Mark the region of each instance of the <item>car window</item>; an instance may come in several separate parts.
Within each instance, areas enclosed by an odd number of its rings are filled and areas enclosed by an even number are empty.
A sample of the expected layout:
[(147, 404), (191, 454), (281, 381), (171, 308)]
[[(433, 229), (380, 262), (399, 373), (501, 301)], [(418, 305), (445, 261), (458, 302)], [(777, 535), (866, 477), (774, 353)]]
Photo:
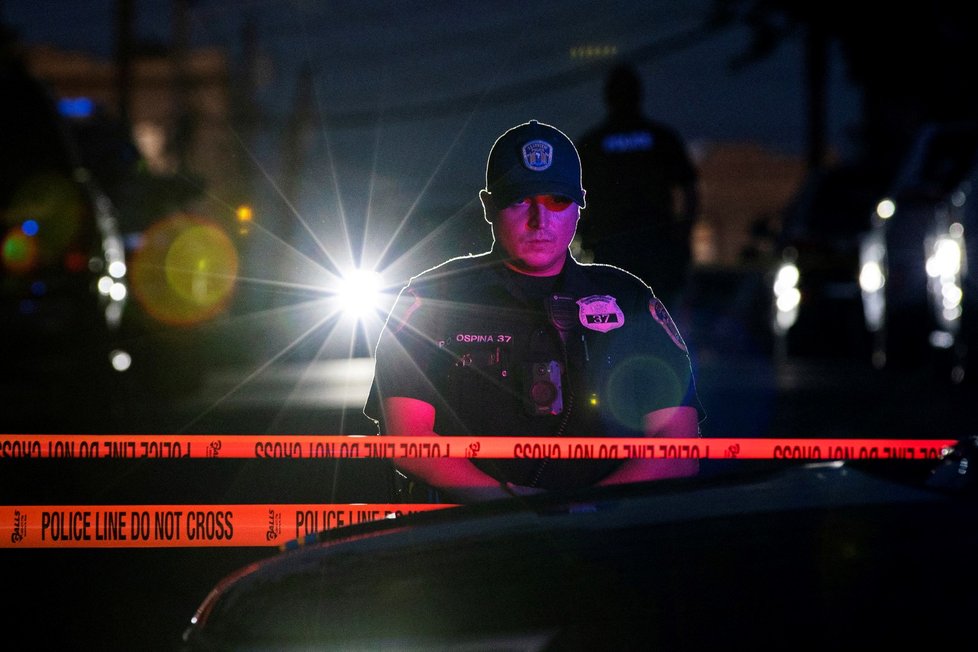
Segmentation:
[(97, 244), (90, 206), (81, 187), (73, 178), (75, 165), (67, 134), (56, 113), (54, 103), (43, 86), (14, 69), (2, 73), (3, 100), (0, 104), (0, 118), (4, 127), (0, 132), (0, 235), (3, 243), (4, 275), (20, 275), (58, 268), (78, 273), (87, 267), (89, 256)]
[(785, 211), (782, 232), (785, 240), (793, 240), (817, 237), (843, 237), (856, 235), (869, 228), (869, 219), (874, 202), (878, 200), (884, 186), (882, 175), (851, 168), (840, 168), (813, 173)]
[(938, 133), (934, 140), (923, 163), (921, 176), (924, 183), (933, 185), (942, 192), (948, 192), (964, 175), (975, 157), (975, 153), (978, 148), (978, 134), (973, 130), (960, 131), (955, 130)]
[(0, 119), (4, 126), (0, 133), (0, 199), (6, 204), (22, 180), (42, 172), (55, 172), (66, 175), (71, 173), (71, 157), (58, 128), (51, 128), (58, 123), (50, 101), (42, 86), (16, 73), (17, 72), (0, 72), (0, 87), (4, 87), (4, 99), (0, 103)]

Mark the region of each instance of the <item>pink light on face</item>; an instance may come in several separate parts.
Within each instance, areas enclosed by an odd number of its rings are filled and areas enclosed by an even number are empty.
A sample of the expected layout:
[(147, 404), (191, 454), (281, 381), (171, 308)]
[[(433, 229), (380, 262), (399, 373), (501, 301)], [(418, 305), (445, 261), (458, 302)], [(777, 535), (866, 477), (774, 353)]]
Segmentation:
[(567, 198), (556, 195), (537, 195), (509, 205), (499, 210), (497, 218), (493, 223), (496, 238), (509, 257), (508, 266), (519, 272), (535, 276), (549, 276), (558, 274), (562, 269), (566, 253), (576, 231), (579, 214), (578, 206)]

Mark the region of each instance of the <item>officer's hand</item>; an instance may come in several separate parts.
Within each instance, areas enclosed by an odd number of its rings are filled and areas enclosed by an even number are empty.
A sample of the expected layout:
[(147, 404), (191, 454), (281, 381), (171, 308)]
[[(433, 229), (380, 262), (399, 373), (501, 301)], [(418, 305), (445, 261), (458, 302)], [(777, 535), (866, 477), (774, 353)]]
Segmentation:
[(545, 492), (545, 489), (520, 485), (510, 482), (504, 483), (504, 489), (511, 495), (515, 497), (519, 497), (535, 495)]

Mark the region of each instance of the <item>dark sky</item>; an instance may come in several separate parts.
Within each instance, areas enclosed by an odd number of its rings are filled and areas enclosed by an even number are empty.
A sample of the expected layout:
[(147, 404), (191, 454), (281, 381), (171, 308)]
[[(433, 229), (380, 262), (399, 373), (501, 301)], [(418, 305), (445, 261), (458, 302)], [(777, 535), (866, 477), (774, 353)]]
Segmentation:
[[(693, 0), (588, 2), (583, 0), (467, 2), (432, 0), (426, 2), (351, 0), (187, 0), (190, 42), (225, 47), (240, 66), (245, 20), (254, 20), (262, 64), (261, 105), (279, 112), (292, 100), (298, 67), (307, 62), (315, 73), (321, 116), (337, 130), (354, 126), (365, 114), (370, 122), (399, 120), (405, 106), (417, 108), (412, 117), (452, 117), (458, 130), (469, 120), (492, 124), (493, 132), (531, 116), (550, 121), (574, 136), (601, 115), (601, 68), (602, 60), (573, 56), (587, 47), (612, 48), (620, 55), (636, 52), (647, 87), (646, 107), (652, 115), (675, 125), (688, 141), (752, 140), (789, 153), (804, 153), (804, 95), (799, 41), (788, 41), (773, 58), (734, 73), (727, 64), (745, 47), (747, 33), (739, 27), (709, 34), (701, 30), (709, 0)], [(3, 0), (0, 13), (28, 44), (46, 43), (109, 57), (114, 45), (115, 0)], [(847, 148), (846, 130), (858, 111), (855, 94), (845, 82), (843, 65), (836, 59), (831, 69), (830, 138), (836, 147)], [(173, 0), (134, 0), (137, 37), (160, 44), (172, 40)]]
[[(260, 127), (255, 138), (239, 138), (266, 197), (258, 208), (277, 215), (280, 224), (301, 224), (281, 238), (312, 247), (310, 233), (322, 233), (319, 224), (385, 225), (366, 228), (363, 247), (381, 257), (393, 255), (391, 242), (403, 246), (429, 236), (437, 224), (451, 255), (484, 249), (487, 230), (473, 229), (466, 215), (479, 210), (477, 195), (484, 182), (485, 158), (495, 138), (509, 127), (532, 118), (555, 125), (575, 139), (603, 116), (602, 85), (604, 73), (614, 56), (635, 61), (646, 85), (646, 112), (678, 129), (696, 156), (718, 141), (754, 142), (777, 152), (805, 156), (806, 139), (804, 75), (800, 40), (787, 40), (772, 58), (734, 72), (729, 63), (746, 50), (750, 35), (743, 26), (714, 31), (703, 28), (711, 0), (617, 0), (609, 2), (574, 0), (467, 2), (447, 0), (408, 1), (334, 0), (197, 0), (188, 2), (187, 31), (192, 46), (217, 46), (228, 51), (233, 73), (242, 74), (245, 25), (253, 20), (260, 65), (254, 107), (260, 112)], [(116, 0), (0, 0), (3, 17), (27, 44), (45, 44), (112, 57)], [(310, 126), (297, 189), (289, 193), (282, 135), (303, 65), (311, 69), (313, 82)], [(847, 154), (847, 131), (858, 114), (858, 97), (846, 82), (843, 63), (836, 57), (830, 68), (829, 145)], [(172, 42), (175, 3), (170, 0), (133, 0), (139, 40), (159, 44)], [(437, 249), (412, 256), (437, 260), (447, 252)]]

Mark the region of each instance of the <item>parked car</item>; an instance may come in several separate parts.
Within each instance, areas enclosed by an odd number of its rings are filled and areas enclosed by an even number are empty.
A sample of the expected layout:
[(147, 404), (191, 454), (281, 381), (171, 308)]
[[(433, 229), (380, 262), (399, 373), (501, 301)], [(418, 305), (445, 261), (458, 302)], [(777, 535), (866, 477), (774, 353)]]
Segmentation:
[(927, 361), (929, 337), (935, 326), (928, 300), (928, 277), (925, 267), (925, 241), (939, 211), (948, 197), (958, 186), (974, 163), (978, 147), (978, 124), (972, 122), (927, 124), (920, 131), (888, 193), (879, 200), (872, 214), (871, 227), (860, 243), (860, 283), (864, 321), (872, 336), (872, 360), (876, 367), (919, 367)]
[(78, 149), (47, 88), (15, 62), (0, 63), (0, 243), (0, 355), (4, 368), (0, 389), (4, 399), (0, 419), (0, 430), (29, 432), (58, 426), (58, 419), (70, 418), (74, 428), (92, 427), (96, 422), (103, 424), (114, 408), (112, 394), (118, 368), (125, 368), (125, 352), (117, 349), (114, 334), (118, 331), (128, 293), (124, 248), (114, 207), (78, 158)]
[(933, 326), (928, 338), (938, 375), (955, 384), (971, 384), (975, 381), (974, 352), (978, 347), (978, 193), (978, 160), (966, 177), (937, 208), (929, 231), (925, 237), (925, 248), (922, 254), (928, 279), (928, 296)]
[(869, 230), (871, 208), (885, 188), (889, 177), (886, 166), (859, 162), (852, 162), (812, 172), (783, 213), (781, 230), (776, 242), (776, 267), (770, 275), (771, 326), (777, 352), (788, 355), (862, 355), (868, 348), (868, 337), (862, 318), (858, 280), (860, 237)]
[(900, 468), (889, 462), (787, 464), (726, 475), (608, 487), (437, 510), (325, 531), (320, 540), (249, 565), (216, 585), (196, 611), (183, 638), (185, 652), (228, 650), (599, 650), (828, 648), (840, 646), (888, 649), (914, 639), (933, 649), (974, 646), (967, 618), (978, 606), (978, 566), (970, 561), (978, 542), (974, 444), (967, 440), (943, 460), (917, 461)]

